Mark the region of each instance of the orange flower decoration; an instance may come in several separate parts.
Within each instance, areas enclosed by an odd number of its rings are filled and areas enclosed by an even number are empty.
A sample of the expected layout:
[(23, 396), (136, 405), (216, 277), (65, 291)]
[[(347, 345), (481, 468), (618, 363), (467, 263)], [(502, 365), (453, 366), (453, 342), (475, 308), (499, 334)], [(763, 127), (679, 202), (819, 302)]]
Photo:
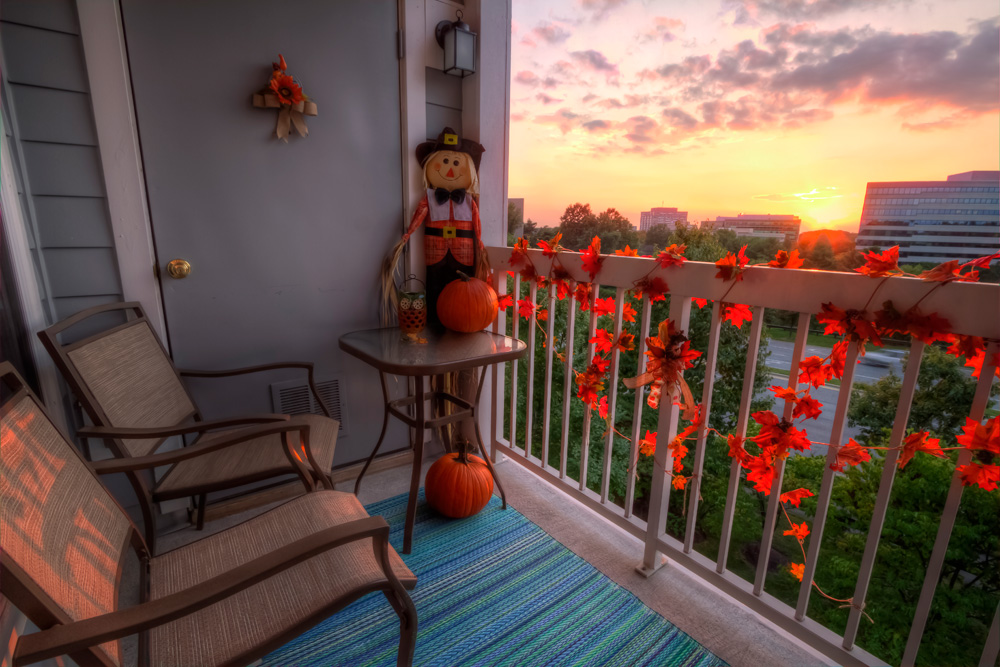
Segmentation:
[(295, 105), (304, 100), (304, 97), (301, 86), (295, 83), (293, 77), (283, 74), (279, 70), (275, 70), (270, 82), (270, 88), (282, 104)]

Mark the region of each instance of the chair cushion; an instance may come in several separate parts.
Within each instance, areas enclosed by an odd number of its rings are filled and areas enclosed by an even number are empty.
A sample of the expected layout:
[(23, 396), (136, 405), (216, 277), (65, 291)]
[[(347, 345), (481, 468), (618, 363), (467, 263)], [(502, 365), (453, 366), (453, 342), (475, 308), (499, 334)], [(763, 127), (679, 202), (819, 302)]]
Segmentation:
[[(157, 498), (169, 498), (188, 494), (190, 490), (218, 484), (225, 488), (242, 484), (241, 480), (269, 477), (283, 472), (294, 473), (295, 469), (285, 455), (281, 436), (277, 434), (251, 440), (177, 463), (161, 480), (154, 491)], [(328, 475), (331, 470), (339, 427), (339, 422), (325, 417), (310, 414), (296, 416), (296, 420), (304, 420), (310, 424), (310, 449), (320, 470)], [(239, 431), (234, 429), (209, 433), (196, 440), (194, 444), (204, 443)], [(293, 442), (298, 438), (293, 435)]]
[[(347, 595), (386, 581), (373, 552), (372, 540), (368, 539), (341, 546), (304, 562), (199, 611), (150, 630), (151, 664), (178, 667), (205, 667), (222, 664), (241, 656), (249, 662), (265, 653), (260, 649)], [(155, 599), (193, 587), (206, 580), (317, 531), (369, 516), (353, 494), (324, 490), (306, 494), (239, 525), (153, 558), (150, 565), (150, 598)], [(415, 585), (416, 578), (390, 545), (390, 561), (397, 576), (408, 589)]]

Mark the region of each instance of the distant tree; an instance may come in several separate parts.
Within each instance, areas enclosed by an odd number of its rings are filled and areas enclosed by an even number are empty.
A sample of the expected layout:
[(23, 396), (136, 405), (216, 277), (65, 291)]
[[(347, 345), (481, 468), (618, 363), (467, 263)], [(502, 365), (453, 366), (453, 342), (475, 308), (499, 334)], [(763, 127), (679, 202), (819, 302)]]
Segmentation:
[(812, 247), (810, 253), (804, 257), (804, 268), (827, 270), (838, 270), (838, 263), (829, 240), (825, 236), (821, 236)]
[(670, 238), (674, 231), (674, 225), (659, 224), (646, 229), (645, 244), (652, 246), (657, 251), (661, 250), (670, 244)]
[(610, 208), (596, 216), (588, 204), (577, 203), (568, 206), (560, 219), (559, 231), (563, 234), (562, 245), (568, 249), (577, 250), (585, 248), (595, 236), (600, 236), (602, 243), (602, 253), (611, 253), (628, 245), (633, 248), (637, 248), (640, 240), (639, 234), (632, 226), (629, 220), (614, 208)]
[(508, 206), (508, 224), (507, 226), (509, 233), (513, 233), (519, 235), (523, 235), (522, 229), (523, 221), (523, 215), (520, 209), (513, 201), (509, 201)]

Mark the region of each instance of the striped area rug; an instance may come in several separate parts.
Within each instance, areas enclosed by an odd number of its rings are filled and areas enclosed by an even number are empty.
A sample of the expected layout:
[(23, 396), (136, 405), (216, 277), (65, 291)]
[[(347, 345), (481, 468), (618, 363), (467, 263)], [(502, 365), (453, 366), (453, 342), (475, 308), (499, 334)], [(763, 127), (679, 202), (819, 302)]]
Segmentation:
[[(403, 558), (419, 580), (411, 595), (418, 613), (418, 637), (414, 664), (445, 667), (472, 665), (586, 665), (707, 667), (727, 664), (513, 509), (501, 510), (497, 496), (479, 515), (458, 521), (439, 516), (424, 503), (422, 492), (414, 532), (414, 553)], [(263, 659), (265, 667), (395, 666), (399, 620), (382, 594), (370, 594)], [(407, 495), (401, 495), (366, 507), (371, 515), (382, 514), (391, 525), (391, 543), (400, 550)]]

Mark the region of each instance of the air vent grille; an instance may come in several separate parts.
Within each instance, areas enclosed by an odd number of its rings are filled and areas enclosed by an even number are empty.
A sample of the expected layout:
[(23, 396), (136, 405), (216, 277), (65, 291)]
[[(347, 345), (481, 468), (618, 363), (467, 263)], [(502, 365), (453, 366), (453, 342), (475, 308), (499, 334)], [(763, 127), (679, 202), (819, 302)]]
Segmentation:
[[(307, 413), (322, 415), (323, 411), (315, 399), (307, 383), (297, 380), (276, 383), (271, 384), (272, 406), (275, 413), (294, 415)], [(332, 418), (340, 422), (339, 438), (347, 435), (347, 426), (341, 399), (344, 394), (343, 377), (335, 376), (329, 379), (316, 382), (316, 388), (330, 412)]]

